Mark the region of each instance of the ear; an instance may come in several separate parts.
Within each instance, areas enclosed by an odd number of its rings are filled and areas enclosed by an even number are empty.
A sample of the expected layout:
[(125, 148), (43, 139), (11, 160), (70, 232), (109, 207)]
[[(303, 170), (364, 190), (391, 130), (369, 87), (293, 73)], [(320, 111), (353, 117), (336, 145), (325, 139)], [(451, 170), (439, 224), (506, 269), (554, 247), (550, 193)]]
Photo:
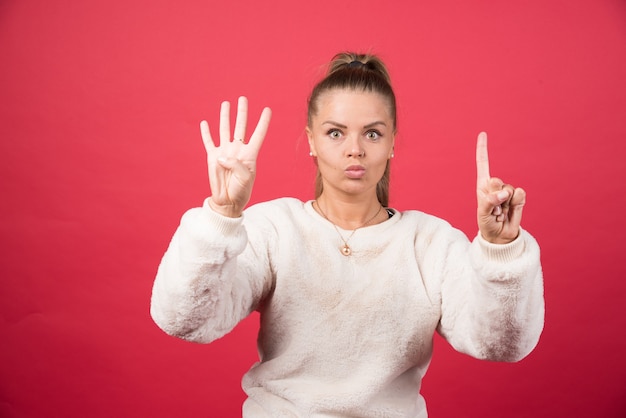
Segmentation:
[(316, 157), (317, 155), (315, 148), (315, 145), (313, 139), (313, 134), (310, 128), (307, 126), (305, 130), (307, 136), (310, 149), (310, 154), (312, 157)]
[(390, 159), (394, 157), (395, 139), (395, 135), (396, 137), (395, 131), (392, 138), (392, 144), (390, 152), (388, 156), (388, 159)]

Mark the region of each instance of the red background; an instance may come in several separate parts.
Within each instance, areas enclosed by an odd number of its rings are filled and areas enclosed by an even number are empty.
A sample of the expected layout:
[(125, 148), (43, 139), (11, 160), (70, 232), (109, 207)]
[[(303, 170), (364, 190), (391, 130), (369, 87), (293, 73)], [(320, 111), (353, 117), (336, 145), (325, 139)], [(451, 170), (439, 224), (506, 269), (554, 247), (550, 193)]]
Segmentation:
[(528, 202), (523, 223), (542, 245), (547, 309), (545, 330), (539, 346), (526, 360), (512, 365), (476, 361), (453, 351), (437, 336), (434, 360), (423, 387), (432, 417), (626, 417), (626, 274), (623, 257), (625, 185), (626, 95), (626, 2), (613, 0), (381, 2), (372, 0), (295, 2), (133, 0), (121, 1), (0, 1), (0, 246), (0, 417), (237, 417), (244, 399), (239, 379), (255, 359), (256, 315), (245, 321), (230, 335), (210, 345), (197, 345), (170, 338), (157, 329), (147, 313), (155, 269), (183, 212), (209, 194), (205, 157), (197, 125), (204, 117), (216, 128), (220, 101), (247, 94), (255, 121), (263, 105), (273, 107), (274, 117), (260, 160), (254, 202), (287, 195), (312, 198), (313, 168), (303, 133), (307, 95), (333, 53), (346, 49), (377, 52), (388, 62), (398, 96), (399, 131), (392, 171), (392, 205), (399, 209), (417, 208), (440, 216), (474, 236), (475, 136), (481, 129), (489, 132), (492, 173), (528, 190)]

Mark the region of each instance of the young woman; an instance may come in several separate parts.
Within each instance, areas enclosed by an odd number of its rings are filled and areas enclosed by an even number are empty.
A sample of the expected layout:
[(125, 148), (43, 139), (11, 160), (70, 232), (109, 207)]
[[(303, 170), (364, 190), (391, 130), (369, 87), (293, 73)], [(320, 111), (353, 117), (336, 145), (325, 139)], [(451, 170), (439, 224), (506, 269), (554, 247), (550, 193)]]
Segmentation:
[(211, 194), (202, 207), (186, 212), (160, 264), (153, 289), (151, 312), (154, 320), (166, 333), (191, 341), (207, 343), (227, 334), (238, 322), (255, 310), (260, 311), (259, 360), (243, 377), (243, 387), (248, 396), (243, 406), (243, 417), (427, 417), (425, 403), (418, 391), (432, 355), (432, 337), (438, 331), (455, 349), (480, 359), (519, 361), (535, 347), (543, 327), (544, 300), (539, 248), (535, 240), (520, 226), (525, 192), (489, 175), (486, 134), (477, 136), (477, 188), (479, 233), (473, 241), (441, 219), (416, 211), (399, 212), (388, 206), (389, 164), (393, 155), (396, 130), (396, 104), (386, 68), (376, 56), (345, 53), (333, 58), (327, 76), (316, 85), (309, 100), (307, 132), (311, 155), (318, 168), (316, 195), (312, 201), (283, 198), (247, 207), (256, 173), (255, 162), (270, 123), (270, 109), (265, 109), (249, 141), (246, 136), (247, 100), (239, 98), (235, 130), (230, 133), (228, 102), (222, 103), (218, 146), (213, 141), (206, 122), (201, 122), (201, 134), (207, 151)]

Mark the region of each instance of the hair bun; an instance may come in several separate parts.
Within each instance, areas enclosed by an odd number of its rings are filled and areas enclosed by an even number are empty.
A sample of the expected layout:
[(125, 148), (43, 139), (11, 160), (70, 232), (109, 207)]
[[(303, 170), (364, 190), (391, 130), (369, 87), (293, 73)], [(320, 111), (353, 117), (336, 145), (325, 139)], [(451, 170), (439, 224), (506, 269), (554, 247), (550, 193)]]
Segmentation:
[(367, 66), (368, 65), (358, 60), (354, 60), (350, 62), (347, 65), (348, 68), (366, 68)]
[(343, 52), (335, 55), (328, 66), (327, 77), (339, 71), (340, 72), (348, 70), (350, 72), (355, 69), (365, 70), (362, 75), (369, 74), (368, 77), (372, 76), (381, 77), (388, 83), (391, 84), (389, 73), (385, 65), (378, 56), (371, 54), (366, 54), (351, 52)]

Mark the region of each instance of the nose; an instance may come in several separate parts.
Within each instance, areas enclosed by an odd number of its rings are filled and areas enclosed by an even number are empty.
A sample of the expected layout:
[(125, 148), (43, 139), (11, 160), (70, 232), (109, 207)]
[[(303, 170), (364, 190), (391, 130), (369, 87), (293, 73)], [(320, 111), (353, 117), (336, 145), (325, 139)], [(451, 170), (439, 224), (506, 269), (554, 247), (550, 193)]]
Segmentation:
[(366, 154), (359, 139), (358, 136), (352, 136), (348, 142), (348, 156), (351, 157), (362, 157)]

